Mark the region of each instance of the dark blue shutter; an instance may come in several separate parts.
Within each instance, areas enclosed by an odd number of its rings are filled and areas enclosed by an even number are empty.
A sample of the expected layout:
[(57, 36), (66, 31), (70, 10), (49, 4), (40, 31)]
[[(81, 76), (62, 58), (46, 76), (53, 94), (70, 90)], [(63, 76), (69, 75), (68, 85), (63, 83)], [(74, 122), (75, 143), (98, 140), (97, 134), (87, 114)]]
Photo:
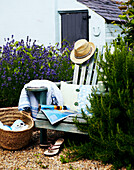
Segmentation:
[(72, 44), (79, 39), (83, 39), (82, 38), (89, 40), (89, 30), (88, 17), (89, 19), (88, 15), (88, 11), (86, 10), (87, 11), (83, 10), (85, 11), (71, 11), (67, 12), (67, 11), (63, 13), (64, 12), (60, 12), (61, 16), (61, 32), (62, 42), (65, 39), (66, 40), (70, 43)]

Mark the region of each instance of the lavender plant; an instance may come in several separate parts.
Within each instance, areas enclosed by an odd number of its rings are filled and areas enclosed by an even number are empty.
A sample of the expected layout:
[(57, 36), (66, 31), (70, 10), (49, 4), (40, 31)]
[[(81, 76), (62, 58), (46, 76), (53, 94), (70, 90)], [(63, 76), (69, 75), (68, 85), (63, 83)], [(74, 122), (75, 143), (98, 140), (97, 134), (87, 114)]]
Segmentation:
[(14, 37), (12, 35), (11, 40), (9, 38), (5, 40), (6, 44), (1, 47), (0, 48), (0, 87), (1, 92), (0, 95), (0, 107), (11, 106), (19, 105), (18, 104), (19, 97), (22, 87), (23, 89), (24, 84), (28, 83), (30, 80), (37, 79), (45, 79), (53, 81), (61, 81), (61, 80), (65, 81), (70, 80), (72, 79), (73, 71), (73, 64), (71, 63), (69, 55), (72, 48), (68, 43), (64, 42), (61, 49), (58, 43), (54, 46), (49, 45), (51, 46), (46, 47), (42, 45), (37, 45), (36, 43), (36, 39), (33, 43), (29, 37), (28, 36), (26, 42), (24, 42), (24, 40), (19, 41), (15, 41)]

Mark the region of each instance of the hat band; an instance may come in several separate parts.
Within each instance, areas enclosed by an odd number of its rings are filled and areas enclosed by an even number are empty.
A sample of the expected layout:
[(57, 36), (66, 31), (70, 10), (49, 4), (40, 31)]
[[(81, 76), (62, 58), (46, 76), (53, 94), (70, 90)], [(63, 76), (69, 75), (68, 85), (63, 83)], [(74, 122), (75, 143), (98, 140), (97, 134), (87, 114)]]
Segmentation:
[(86, 57), (91, 54), (92, 50), (92, 46), (90, 50), (87, 54), (86, 54), (82, 56), (80, 56), (80, 57), (75, 55), (75, 58), (80, 59), (82, 59)]

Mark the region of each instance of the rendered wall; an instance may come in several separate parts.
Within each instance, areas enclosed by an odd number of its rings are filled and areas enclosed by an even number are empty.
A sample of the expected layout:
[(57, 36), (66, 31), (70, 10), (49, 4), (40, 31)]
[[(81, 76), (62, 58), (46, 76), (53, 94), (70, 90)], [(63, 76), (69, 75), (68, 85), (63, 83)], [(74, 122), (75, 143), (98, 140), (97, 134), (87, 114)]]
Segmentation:
[(89, 21), (89, 26), (90, 24), (89, 29), (89, 37), (94, 44), (95, 44), (97, 48), (99, 48), (100, 51), (105, 44), (105, 19), (96, 13), (91, 10), (90, 9), (90, 13), (91, 19)]
[(24, 39), (28, 36), (33, 40), (37, 40), (39, 44), (43, 44), (54, 43), (55, 41), (55, 1), (53, 0), (45, 1), (47, 0), (0, 0), (0, 45), (3, 44), (4, 37), (5, 38), (11, 37), (12, 33), (14, 35), (16, 40)]
[[(104, 44), (105, 40), (104, 38), (105, 36), (105, 25), (104, 27), (105, 22), (103, 18), (91, 10), (81, 3), (77, 2), (77, 0), (48, 0), (50, 1), (42, 0), (0, 0), (0, 45), (4, 45), (4, 38), (10, 38), (12, 34), (13, 35), (15, 36), (15, 40), (19, 40), (24, 39), (25, 41), (27, 36), (28, 36), (33, 40), (37, 40), (37, 43), (46, 45), (46, 46), (50, 44), (54, 45), (56, 43), (61, 41), (61, 17), (59, 13), (59, 11), (75, 10), (83, 10), (88, 9), (89, 13), (90, 16), (91, 14), (91, 19), (89, 19), (89, 41), (90, 41), (94, 42), (97, 47)], [(99, 35), (95, 35), (99, 32), (97, 31), (101, 31)]]

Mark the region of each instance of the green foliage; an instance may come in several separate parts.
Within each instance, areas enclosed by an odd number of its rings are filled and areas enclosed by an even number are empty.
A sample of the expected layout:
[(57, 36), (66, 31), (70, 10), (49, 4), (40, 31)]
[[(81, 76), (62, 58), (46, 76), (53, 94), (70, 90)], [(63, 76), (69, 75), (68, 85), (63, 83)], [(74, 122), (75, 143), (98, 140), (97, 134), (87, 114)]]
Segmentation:
[[(60, 155), (60, 159), (61, 163), (68, 163), (69, 161), (68, 156), (64, 157), (63, 155)], [(67, 152), (66, 155), (68, 155)]]
[(124, 36), (126, 42), (128, 42), (130, 47), (133, 47), (134, 45), (134, 2), (133, 0), (129, 0), (129, 1), (122, 4), (122, 5), (126, 7), (128, 9), (124, 12), (123, 13), (123, 14), (119, 16), (121, 19), (125, 20), (125, 23), (119, 26), (122, 28), (122, 31), (123, 29), (122, 33), (125, 34), (125, 38)]
[(100, 92), (100, 94), (96, 93), (96, 89), (94, 89), (90, 98), (91, 106), (89, 110), (93, 113), (93, 117), (88, 117), (83, 111), (82, 113), (83, 117), (86, 121), (86, 125), (81, 124), (77, 119), (77, 117), (75, 121), (76, 125), (80, 130), (88, 132), (89, 138), (89, 142), (82, 144), (79, 146), (72, 145), (70, 149), (73, 159), (79, 159), (84, 158), (100, 160), (104, 163), (109, 163), (113, 164), (114, 168), (117, 169), (123, 167), (134, 168), (134, 164), (133, 160), (134, 156), (134, 80), (134, 62), (133, 49), (130, 50), (129, 46), (125, 44), (125, 43), (122, 39), (119, 46), (115, 41), (114, 45), (115, 49), (112, 55), (109, 48), (106, 46), (105, 59), (103, 59), (103, 56), (100, 56), (100, 61), (98, 61), (98, 65), (101, 69), (101, 71), (98, 70), (99, 79), (102, 81), (108, 90), (105, 94)]

